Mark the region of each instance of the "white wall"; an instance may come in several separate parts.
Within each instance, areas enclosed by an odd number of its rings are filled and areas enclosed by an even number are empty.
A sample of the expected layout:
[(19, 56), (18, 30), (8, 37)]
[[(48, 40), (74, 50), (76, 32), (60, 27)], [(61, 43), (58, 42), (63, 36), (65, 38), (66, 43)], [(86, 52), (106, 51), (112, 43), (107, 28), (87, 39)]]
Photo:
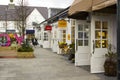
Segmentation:
[[(18, 30), (16, 26), (18, 25), (15, 25), (16, 21), (6, 21), (8, 22), (4, 21), (0, 21), (0, 32), (3, 33), (1, 32), (6, 32), (6, 28), (8, 30), (16, 30), (14, 31), (18, 32)], [(7, 24), (7, 25), (6, 26), (6, 24)]]
[[(32, 12), (27, 18), (26, 21), (27, 19), (27, 28), (25, 29), (33, 29), (34, 25), (33, 27), (32, 22), (35, 22), (39, 24), (40, 23), (45, 20), (45, 19), (37, 9), (35, 8)], [(35, 31), (35, 36), (38, 37), (38, 31)]]

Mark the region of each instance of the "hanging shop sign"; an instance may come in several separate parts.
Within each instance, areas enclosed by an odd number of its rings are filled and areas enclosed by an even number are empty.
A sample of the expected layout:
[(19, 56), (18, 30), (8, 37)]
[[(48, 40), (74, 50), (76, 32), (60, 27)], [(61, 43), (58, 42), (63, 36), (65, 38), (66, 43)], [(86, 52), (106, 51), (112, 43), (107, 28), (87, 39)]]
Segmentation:
[(45, 30), (52, 30), (52, 26), (48, 25), (46, 25), (45, 28)]
[(68, 36), (68, 40), (70, 40), (70, 34), (68, 34), (67, 38)]
[(67, 26), (67, 21), (65, 20), (59, 20), (58, 23), (58, 27), (61, 28), (66, 28)]
[(34, 34), (35, 32), (35, 30), (26, 30), (26, 34)]

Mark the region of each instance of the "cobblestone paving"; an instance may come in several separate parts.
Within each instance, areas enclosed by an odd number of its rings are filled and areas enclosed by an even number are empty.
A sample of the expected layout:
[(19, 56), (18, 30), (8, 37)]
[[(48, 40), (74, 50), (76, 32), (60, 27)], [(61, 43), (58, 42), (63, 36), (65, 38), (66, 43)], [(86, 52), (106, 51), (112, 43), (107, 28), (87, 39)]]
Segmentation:
[(36, 58), (28, 59), (14, 59), (16, 58), (8, 59), (0, 59), (0, 80), (101, 80), (100, 77), (95, 74), (92, 74), (85, 70), (81, 68), (73, 66), (75, 65), (73, 64), (72, 64), (67, 61), (66, 61), (64, 57), (56, 54), (57, 53), (53, 53), (50, 51), (45, 49), (39, 48), (35, 48), (35, 53), (34, 51)]

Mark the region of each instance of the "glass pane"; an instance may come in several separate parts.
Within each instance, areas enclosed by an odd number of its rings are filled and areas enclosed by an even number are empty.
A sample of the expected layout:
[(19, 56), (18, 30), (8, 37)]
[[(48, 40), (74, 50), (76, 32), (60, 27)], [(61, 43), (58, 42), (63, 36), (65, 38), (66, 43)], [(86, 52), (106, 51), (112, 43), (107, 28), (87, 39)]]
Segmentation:
[(89, 33), (88, 32), (84, 32), (84, 38), (87, 39), (88, 39), (89, 35)]
[(108, 41), (106, 40), (102, 40), (102, 48), (107, 48), (108, 44)]
[(66, 39), (63, 39), (63, 42), (66, 42)]
[(63, 30), (63, 33), (66, 33), (66, 30)]
[(63, 38), (66, 38), (66, 34), (63, 34)]
[(100, 39), (101, 35), (101, 31), (100, 30), (96, 30), (95, 33), (95, 37), (96, 39)]
[(83, 38), (83, 32), (78, 32), (78, 38)]
[(96, 48), (100, 48), (101, 46), (101, 41), (99, 40), (95, 40), (95, 46)]
[(102, 22), (102, 29), (108, 29), (108, 23), (106, 22)]
[(107, 33), (108, 35), (107, 31), (102, 31), (102, 39), (107, 39)]
[(85, 31), (89, 31), (89, 29), (88, 25), (85, 25), (84, 30)]
[(84, 40), (84, 46), (88, 46), (88, 40)]
[(83, 31), (83, 25), (78, 25), (78, 31)]
[(78, 46), (83, 46), (83, 40), (78, 40)]
[(95, 28), (97, 29), (101, 29), (101, 22), (99, 21), (95, 21)]

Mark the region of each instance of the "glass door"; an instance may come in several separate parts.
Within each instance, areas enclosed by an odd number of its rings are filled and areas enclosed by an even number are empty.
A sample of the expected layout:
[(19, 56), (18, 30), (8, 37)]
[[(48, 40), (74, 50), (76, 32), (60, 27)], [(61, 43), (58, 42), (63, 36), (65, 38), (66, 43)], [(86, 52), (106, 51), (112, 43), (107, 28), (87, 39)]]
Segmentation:
[(105, 54), (107, 53), (108, 41), (108, 32), (109, 20), (108, 20), (106, 16), (106, 18), (102, 17), (98, 17), (97, 19), (97, 17), (93, 20), (92, 24), (93, 26), (91, 28), (91, 73), (99, 73), (104, 72), (104, 67), (103, 67), (105, 59)]
[(108, 25), (107, 21), (95, 21), (95, 48), (107, 48), (108, 44)]
[(75, 54), (75, 64), (76, 66), (89, 65), (90, 63), (90, 56), (89, 58), (90, 50), (90, 27), (88, 23), (84, 22), (79, 24), (78, 23), (77, 30), (77, 38), (76, 42), (77, 46), (77, 50)]

